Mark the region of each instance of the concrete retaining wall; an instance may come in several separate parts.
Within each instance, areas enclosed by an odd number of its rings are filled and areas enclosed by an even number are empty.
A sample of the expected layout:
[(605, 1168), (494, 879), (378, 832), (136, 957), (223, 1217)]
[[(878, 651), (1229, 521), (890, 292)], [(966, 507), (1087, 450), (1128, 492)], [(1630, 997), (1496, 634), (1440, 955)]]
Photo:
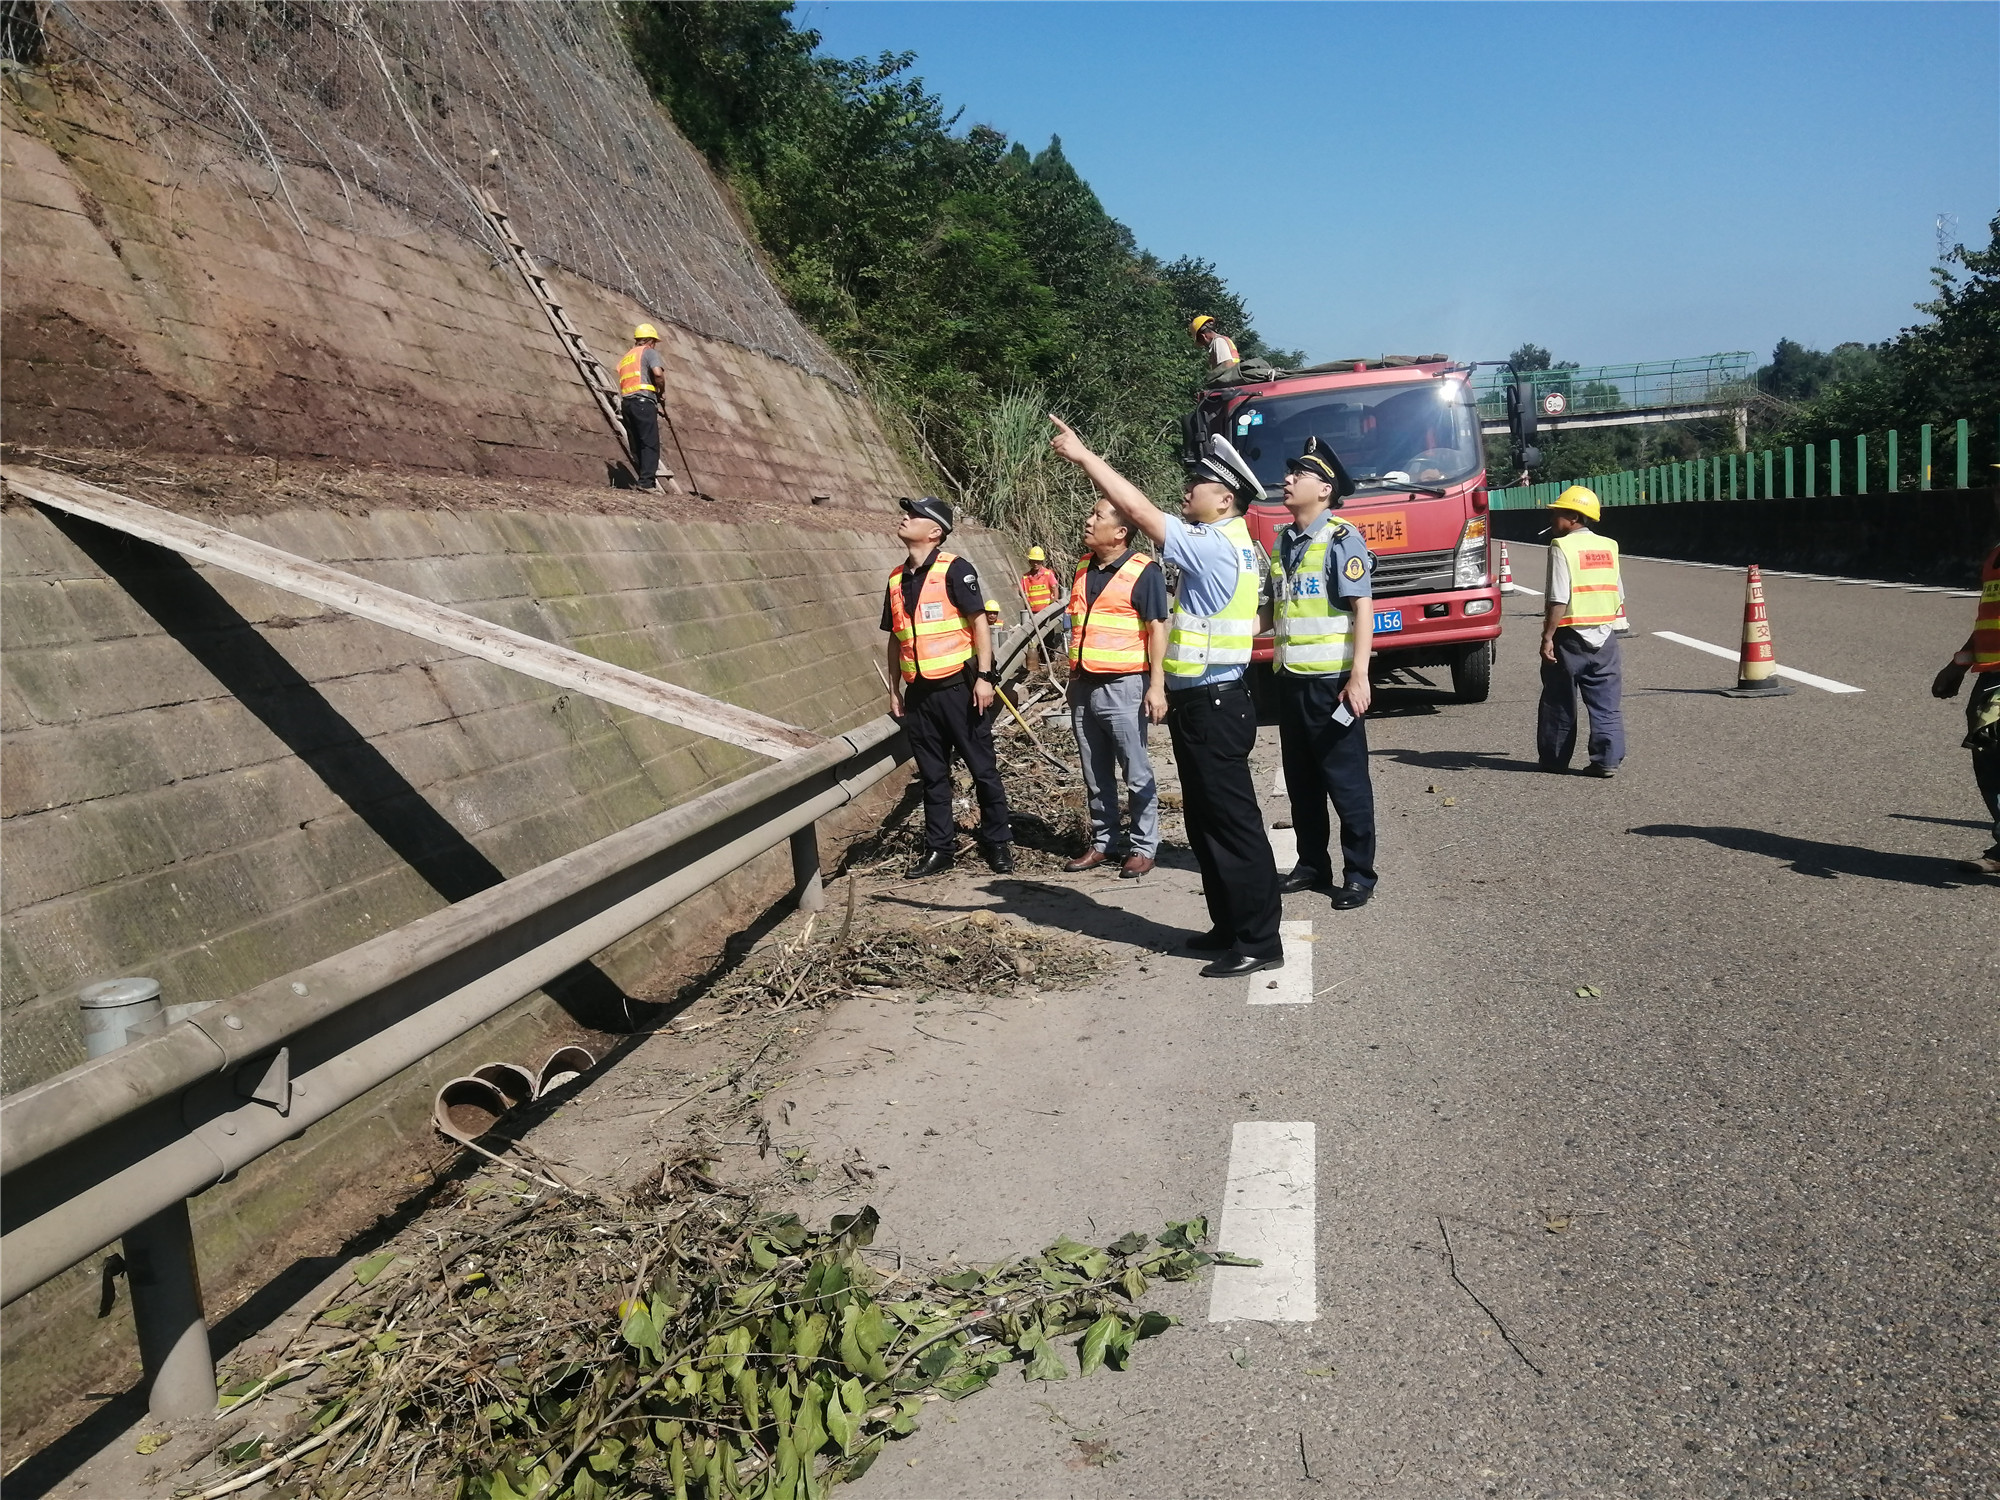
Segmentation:
[[(1982, 560), (2000, 533), (1994, 490), (1972, 490), (1793, 500), (1724, 501), (1606, 508), (1599, 530), (1616, 539), (1627, 554), (1744, 566), (1753, 562), (1765, 567), (1958, 588), (1976, 587)], [(1494, 534), (1507, 541), (1535, 541), (1549, 518), (1540, 510), (1494, 512)]]

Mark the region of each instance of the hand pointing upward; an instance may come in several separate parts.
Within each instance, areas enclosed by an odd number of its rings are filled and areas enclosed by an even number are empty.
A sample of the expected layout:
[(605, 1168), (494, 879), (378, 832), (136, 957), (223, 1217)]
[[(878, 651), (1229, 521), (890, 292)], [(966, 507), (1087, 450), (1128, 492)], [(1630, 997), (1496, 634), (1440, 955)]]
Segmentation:
[(1080, 465), (1095, 456), (1073, 429), (1051, 413), (1048, 418), (1058, 430), (1051, 439), (1052, 450), (1060, 457), (1073, 464)]

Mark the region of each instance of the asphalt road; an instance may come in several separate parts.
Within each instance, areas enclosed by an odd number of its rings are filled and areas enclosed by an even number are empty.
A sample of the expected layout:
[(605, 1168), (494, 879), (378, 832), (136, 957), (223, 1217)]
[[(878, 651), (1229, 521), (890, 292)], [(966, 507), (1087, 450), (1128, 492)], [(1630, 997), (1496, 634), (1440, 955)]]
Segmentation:
[[(1223, 1208), (1237, 1125), (1311, 1125), (1308, 1321), (1212, 1320), (1206, 1285), (1167, 1298), (1185, 1325), (1141, 1348), (1131, 1371), (1040, 1387), (1015, 1381), (926, 1417), (924, 1430), (883, 1457), (862, 1487), (881, 1497), (1607, 1496), (1976, 1496), (2000, 1485), (1995, 1066), (2000, 1036), (2000, 885), (1968, 884), (1950, 862), (1985, 847), (1958, 708), (1928, 698), (1929, 677), (1968, 631), (1973, 604), (1938, 594), (1775, 578), (1768, 593), (1779, 661), (1864, 690), (1735, 701), (1732, 665), (1651, 632), (1733, 645), (1742, 619), (1740, 573), (1633, 562), (1625, 702), (1631, 755), (1615, 782), (1548, 776), (1533, 767), (1535, 596), (1513, 597), (1491, 701), (1470, 707), (1418, 688), (1385, 689), (1370, 728), (1382, 832), (1380, 894), (1362, 912), (1333, 913), (1319, 895), (1287, 897), (1286, 918), (1310, 922), (1310, 1004), (1249, 1004), (1258, 981), (1205, 982), (1171, 944), (1202, 921), (1195, 875), (1184, 858), (1137, 886), (1098, 875), (1037, 881), (958, 877), (888, 894), (918, 910), (990, 905), (1099, 937), (1129, 962), (1097, 989), (966, 1009), (851, 1005), (813, 1046), (787, 1135), (873, 1164), (886, 1237), (918, 1253), (988, 1259), (1068, 1233), (1100, 1236)], [(1516, 577), (1540, 585), (1540, 552), (1519, 548)], [(1276, 775), (1275, 731), (1265, 731), (1260, 784)]]

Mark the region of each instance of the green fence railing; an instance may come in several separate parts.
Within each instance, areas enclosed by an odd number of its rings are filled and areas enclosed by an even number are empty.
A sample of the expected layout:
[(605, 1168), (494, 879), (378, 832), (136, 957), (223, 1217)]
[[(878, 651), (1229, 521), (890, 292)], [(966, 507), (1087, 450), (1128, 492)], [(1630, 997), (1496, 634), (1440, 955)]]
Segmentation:
[(1506, 391), (1518, 378), (1529, 381), (1536, 401), (1559, 392), (1567, 415), (1720, 403), (1743, 394), (1752, 384), (1754, 356), (1745, 350), (1676, 360), (1589, 367), (1573, 367), (1520, 373), (1504, 367), (1484, 367), (1477, 377), (1475, 394), (1483, 420), (1498, 420), (1506, 417)]
[(1786, 498), (1813, 498), (1970, 488), (1972, 432), (1969, 420), (1960, 419), (1939, 434), (1930, 423), (1919, 427), (1913, 463), (1908, 463), (1898, 430), (1888, 429), (1877, 446), (1868, 434), (1816, 444), (1723, 453), (1612, 473), (1492, 490), (1489, 499), (1494, 511), (1546, 508), (1570, 484), (1582, 484), (1596, 492), (1603, 506)]

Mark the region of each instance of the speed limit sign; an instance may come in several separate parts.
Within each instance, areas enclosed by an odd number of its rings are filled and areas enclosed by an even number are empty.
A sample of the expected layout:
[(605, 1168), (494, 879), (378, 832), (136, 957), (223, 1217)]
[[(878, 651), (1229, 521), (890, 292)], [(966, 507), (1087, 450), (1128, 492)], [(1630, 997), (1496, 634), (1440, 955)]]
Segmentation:
[(1541, 398), (1541, 410), (1544, 415), (1550, 417), (1558, 417), (1565, 413), (1567, 405), (1566, 397), (1560, 392), (1552, 391), (1544, 394)]

